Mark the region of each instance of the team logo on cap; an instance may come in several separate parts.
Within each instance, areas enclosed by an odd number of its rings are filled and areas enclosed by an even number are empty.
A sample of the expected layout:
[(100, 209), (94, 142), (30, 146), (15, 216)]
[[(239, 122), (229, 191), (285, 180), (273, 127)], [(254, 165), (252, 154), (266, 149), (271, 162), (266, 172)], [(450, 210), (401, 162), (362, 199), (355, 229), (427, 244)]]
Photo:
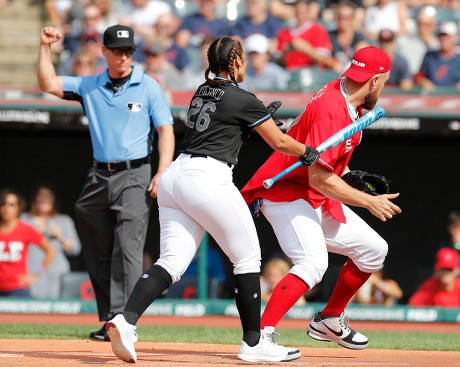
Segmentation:
[(118, 30), (117, 33), (117, 38), (129, 38), (129, 31), (127, 30)]
[(353, 59), (351, 62), (351, 63), (357, 65), (355, 66), (364, 67), (362, 68), (366, 67), (366, 64), (362, 62), (356, 61), (358, 60)]

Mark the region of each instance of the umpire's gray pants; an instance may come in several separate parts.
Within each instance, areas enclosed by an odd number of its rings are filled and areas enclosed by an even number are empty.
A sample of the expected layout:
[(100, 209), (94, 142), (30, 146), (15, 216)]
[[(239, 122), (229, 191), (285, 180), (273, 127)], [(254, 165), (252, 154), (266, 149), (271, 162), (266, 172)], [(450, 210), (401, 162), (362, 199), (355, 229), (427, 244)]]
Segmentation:
[(143, 252), (149, 217), (149, 211), (152, 201), (147, 191), (151, 176), (151, 167), (149, 163), (137, 168), (113, 173), (103, 170), (96, 170), (93, 166), (89, 171), (86, 181), (79, 198), (75, 206), (77, 226), (88, 271), (95, 293), (100, 321), (108, 320), (116, 313), (122, 312), (132, 290), (143, 271)]

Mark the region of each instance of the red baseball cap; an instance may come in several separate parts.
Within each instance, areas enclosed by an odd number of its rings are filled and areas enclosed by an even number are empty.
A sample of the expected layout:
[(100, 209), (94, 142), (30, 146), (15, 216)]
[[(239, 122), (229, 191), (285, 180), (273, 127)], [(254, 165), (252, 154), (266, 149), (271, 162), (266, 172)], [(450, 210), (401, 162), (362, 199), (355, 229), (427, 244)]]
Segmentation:
[(391, 60), (385, 52), (379, 48), (374, 46), (367, 46), (356, 51), (350, 66), (342, 75), (345, 76), (357, 82), (364, 82), (370, 79), (373, 75), (388, 72), (391, 68)]
[(458, 267), (459, 267), (459, 259), (460, 261), (459, 255), (455, 249), (446, 247), (439, 250), (436, 255), (435, 268), (438, 269), (454, 269)]

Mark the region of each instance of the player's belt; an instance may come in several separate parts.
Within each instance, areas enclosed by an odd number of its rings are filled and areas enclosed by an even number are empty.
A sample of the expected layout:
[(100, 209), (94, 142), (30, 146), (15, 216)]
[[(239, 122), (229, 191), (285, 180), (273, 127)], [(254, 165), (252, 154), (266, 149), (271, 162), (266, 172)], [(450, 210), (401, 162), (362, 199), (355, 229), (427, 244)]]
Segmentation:
[[(194, 153), (190, 155), (190, 158), (207, 158), (208, 156), (204, 154), (196, 153)], [(221, 162), (225, 164), (229, 167), (232, 168), (233, 166), (232, 164), (227, 162), (221, 161)]]
[(139, 159), (124, 161), (106, 162), (108, 163), (102, 162), (94, 161), (94, 168), (102, 170), (106, 170), (110, 172), (117, 172), (137, 168), (141, 166), (150, 162), (149, 156)]

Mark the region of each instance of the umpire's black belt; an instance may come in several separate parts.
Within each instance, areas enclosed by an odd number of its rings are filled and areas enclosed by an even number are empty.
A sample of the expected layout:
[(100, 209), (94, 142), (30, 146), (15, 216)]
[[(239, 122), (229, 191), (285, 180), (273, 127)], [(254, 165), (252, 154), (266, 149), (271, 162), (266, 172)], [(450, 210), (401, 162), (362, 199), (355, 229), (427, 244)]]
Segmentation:
[(110, 172), (117, 172), (137, 168), (145, 164), (149, 163), (150, 159), (147, 155), (146, 157), (138, 159), (125, 161), (107, 162), (109, 163), (94, 161), (94, 168), (102, 170), (106, 170)]

